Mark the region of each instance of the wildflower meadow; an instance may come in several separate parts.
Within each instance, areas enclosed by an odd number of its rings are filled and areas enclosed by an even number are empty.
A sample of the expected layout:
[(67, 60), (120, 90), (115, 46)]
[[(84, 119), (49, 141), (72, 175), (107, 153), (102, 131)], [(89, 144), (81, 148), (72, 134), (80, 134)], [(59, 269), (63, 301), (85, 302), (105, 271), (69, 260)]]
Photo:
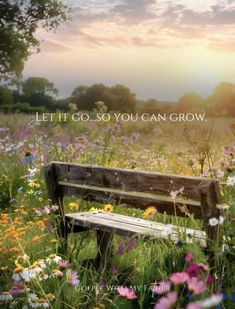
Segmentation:
[[(233, 119), (211, 119), (199, 124), (195, 122), (155, 123), (106, 121), (96, 122), (58, 122), (36, 122), (34, 115), (16, 114), (1, 114), (0, 135), (0, 292), (0, 308), (12, 308), (27, 309), (31, 308), (116, 309), (158, 309), (183, 308), (190, 309), (213, 308), (235, 308), (235, 128)], [(95, 236), (93, 231), (70, 235), (66, 254), (61, 254), (59, 249), (61, 242), (57, 232), (55, 213), (57, 209), (48, 198), (42, 168), (52, 160), (104, 166), (125, 168), (193, 176), (211, 177), (219, 180), (222, 194), (222, 203), (216, 206), (221, 212), (219, 219), (211, 218), (208, 224), (213, 226), (218, 225), (222, 236), (221, 244), (213, 246), (214, 264), (210, 254), (191, 239), (180, 234), (176, 242), (171, 241), (172, 224), (200, 229), (203, 222), (192, 217), (181, 218), (158, 213), (158, 209), (150, 205), (145, 211), (125, 208), (121, 205), (103, 204), (69, 198), (65, 199), (65, 212), (96, 211), (112, 212), (165, 223), (165, 228), (161, 239), (145, 239), (144, 235), (140, 237), (114, 237), (114, 251), (103, 268), (98, 270), (85, 261), (94, 257), (97, 251)], [(184, 187), (169, 190), (169, 198), (173, 199), (177, 196), (184, 197)]]

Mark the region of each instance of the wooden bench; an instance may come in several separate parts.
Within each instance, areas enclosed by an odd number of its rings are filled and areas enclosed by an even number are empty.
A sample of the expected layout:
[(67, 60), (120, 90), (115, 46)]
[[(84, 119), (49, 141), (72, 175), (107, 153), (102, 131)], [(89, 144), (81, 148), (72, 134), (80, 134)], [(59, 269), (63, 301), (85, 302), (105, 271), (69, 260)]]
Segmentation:
[[(178, 237), (178, 233), (182, 233), (197, 241), (204, 247), (208, 246), (209, 242), (218, 241), (218, 225), (214, 226), (209, 226), (209, 219), (214, 217), (219, 218), (219, 212), (216, 205), (220, 200), (220, 195), (219, 184), (217, 180), (211, 179), (191, 177), (134, 170), (94, 166), (60, 162), (52, 162), (44, 168), (44, 173), (49, 197), (53, 205), (57, 205), (59, 210), (58, 215), (60, 222), (59, 235), (65, 239), (64, 243), (66, 246), (67, 234), (71, 232), (79, 232), (92, 229), (97, 231), (98, 251), (97, 262), (102, 264), (107, 254), (111, 247), (112, 235), (115, 233), (121, 235), (147, 235), (155, 237), (163, 237), (166, 226), (162, 223), (155, 222), (127, 216), (99, 211), (97, 212), (84, 212), (64, 214), (63, 200), (64, 196), (73, 196), (81, 199), (106, 203), (116, 204), (136, 208), (143, 210), (150, 206), (154, 206), (159, 213), (165, 213), (169, 215), (184, 217), (188, 217), (192, 216), (203, 221), (203, 230), (195, 230), (188, 228), (173, 226), (169, 236), (173, 241), (177, 241)], [(174, 200), (170, 195), (170, 192), (184, 187), (183, 194), (183, 198), (176, 197)]]

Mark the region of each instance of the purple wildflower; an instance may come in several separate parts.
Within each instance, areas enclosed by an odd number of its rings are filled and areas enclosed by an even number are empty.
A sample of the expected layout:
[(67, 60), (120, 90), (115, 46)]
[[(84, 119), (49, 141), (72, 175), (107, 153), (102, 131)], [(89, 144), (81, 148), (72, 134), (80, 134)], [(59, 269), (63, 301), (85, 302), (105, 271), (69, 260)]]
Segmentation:
[(70, 269), (69, 268), (66, 272), (66, 279), (69, 284), (74, 286), (78, 286), (80, 282), (80, 280), (78, 278), (77, 272)]
[(116, 255), (121, 256), (124, 254), (124, 241), (122, 240), (119, 245), (117, 249)]
[(189, 276), (190, 277), (197, 277), (201, 271), (201, 269), (199, 265), (194, 263), (193, 263), (189, 265), (188, 266), (185, 271), (186, 271), (186, 272)]
[(136, 238), (131, 238), (129, 242), (128, 243), (127, 248), (127, 252), (129, 252), (133, 250), (136, 246), (137, 241)]

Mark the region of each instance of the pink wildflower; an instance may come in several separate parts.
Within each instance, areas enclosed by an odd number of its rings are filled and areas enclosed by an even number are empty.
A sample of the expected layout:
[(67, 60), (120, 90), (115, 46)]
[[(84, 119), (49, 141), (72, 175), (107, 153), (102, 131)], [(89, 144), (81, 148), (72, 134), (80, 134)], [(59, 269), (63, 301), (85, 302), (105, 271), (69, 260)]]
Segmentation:
[(172, 308), (172, 306), (176, 303), (177, 299), (177, 293), (175, 292), (170, 292), (168, 293), (167, 293), (165, 297), (160, 298), (159, 302), (156, 305), (155, 303), (154, 309), (168, 309)]
[(66, 278), (68, 283), (74, 286), (78, 286), (80, 282), (78, 278), (77, 272), (70, 269), (69, 268), (66, 272)]
[(15, 282), (14, 282), (9, 292), (13, 295), (13, 294), (17, 294), (16, 295), (24, 293), (25, 289), (24, 283), (22, 282), (17, 281)]
[(36, 208), (34, 208), (34, 212), (35, 210), (36, 215), (41, 216), (43, 215), (43, 213), (40, 209)]
[(190, 277), (197, 277), (201, 271), (201, 269), (199, 265), (194, 263), (193, 263), (189, 265), (188, 266), (185, 271), (186, 271), (186, 272), (189, 276)]
[(58, 265), (61, 271), (62, 270), (67, 269), (69, 266), (69, 261), (65, 260), (60, 260), (62, 261), (59, 261)]
[(184, 261), (191, 262), (194, 258), (194, 257), (192, 253), (190, 252), (186, 254), (184, 258), (186, 260)]
[(176, 198), (178, 194), (182, 194), (184, 190), (184, 187), (179, 188), (181, 189), (175, 191), (171, 191), (170, 194), (172, 199), (176, 199)]
[(187, 281), (188, 287), (189, 290), (193, 292), (193, 294), (197, 295), (205, 292), (206, 290), (206, 286), (204, 282), (203, 281), (199, 281), (196, 277), (192, 277), (194, 278), (191, 278)]
[(50, 214), (50, 208), (47, 206), (44, 207), (44, 211), (46, 214)]
[(152, 287), (151, 288), (152, 292), (156, 294), (163, 294), (167, 292), (169, 292), (171, 284), (169, 281), (162, 281), (158, 283), (154, 283)]
[(224, 173), (219, 167), (216, 171), (216, 177), (219, 178), (220, 178), (224, 177)]
[(202, 268), (204, 271), (208, 272), (209, 270), (209, 265), (207, 264), (199, 264)]
[(211, 275), (207, 275), (205, 278), (206, 283), (209, 285), (211, 285), (213, 282), (213, 277)]
[(119, 286), (118, 286), (117, 290), (120, 296), (124, 297), (130, 300), (136, 299), (137, 297), (134, 290), (127, 287)]
[(170, 276), (170, 280), (173, 284), (177, 285), (178, 284), (182, 284), (186, 282), (189, 278), (188, 274), (185, 272), (176, 272), (178, 273), (174, 273)]

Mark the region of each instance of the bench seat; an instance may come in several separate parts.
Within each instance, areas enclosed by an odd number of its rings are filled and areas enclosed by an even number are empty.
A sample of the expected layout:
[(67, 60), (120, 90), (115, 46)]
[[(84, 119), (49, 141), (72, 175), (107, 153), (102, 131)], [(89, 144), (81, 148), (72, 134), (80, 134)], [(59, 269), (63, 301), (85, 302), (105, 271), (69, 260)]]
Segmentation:
[(204, 231), (188, 228), (165, 224), (148, 220), (112, 213), (101, 211), (96, 211), (92, 212), (84, 212), (65, 214), (65, 218), (66, 222), (70, 224), (70, 228), (71, 232), (78, 226), (88, 230), (92, 229), (95, 230), (99, 230), (125, 236), (142, 235), (147, 237), (160, 238), (167, 238), (169, 237), (172, 241), (176, 242), (180, 239), (190, 242), (192, 239), (197, 242), (203, 247), (206, 247), (206, 234)]

